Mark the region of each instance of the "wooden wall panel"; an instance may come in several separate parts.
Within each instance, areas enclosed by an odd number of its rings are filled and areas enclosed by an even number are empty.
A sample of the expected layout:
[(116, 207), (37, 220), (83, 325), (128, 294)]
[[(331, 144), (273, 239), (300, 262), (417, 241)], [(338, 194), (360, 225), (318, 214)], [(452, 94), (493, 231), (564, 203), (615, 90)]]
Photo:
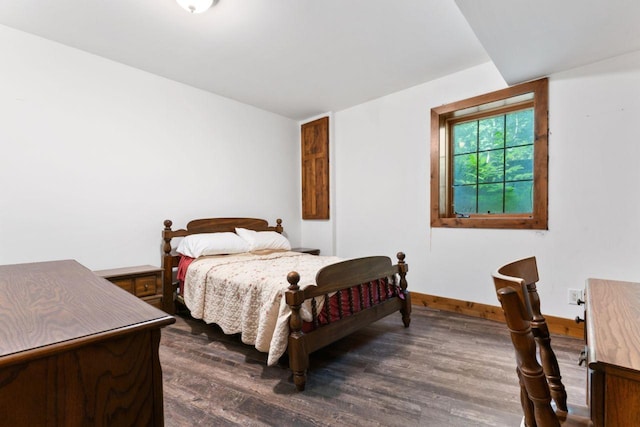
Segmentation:
[(302, 219), (329, 219), (329, 117), (323, 118), (301, 125), (302, 179)]

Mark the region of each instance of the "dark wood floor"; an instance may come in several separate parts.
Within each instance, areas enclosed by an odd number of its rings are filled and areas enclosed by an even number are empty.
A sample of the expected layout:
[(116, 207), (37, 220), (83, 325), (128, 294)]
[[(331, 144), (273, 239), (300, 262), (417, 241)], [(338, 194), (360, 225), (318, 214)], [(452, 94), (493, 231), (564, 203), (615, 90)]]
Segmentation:
[[(241, 342), (237, 336), (225, 336), (217, 327), (179, 316), (176, 324), (163, 329), (160, 356), (163, 369), (165, 422), (167, 426), (211, 426), (226, 425), (259, 426), (267, 425), (288, 426), (518, 426), (522, 417), (513, 351), (505, 325), (497, 322), (423, 308), (414, 308), (410, 329), (403, 328), (399, 314), (390, 316), (312, 355), (306, 391), (297, 394), (285, 361), (274, 367), (266, 367), (266, 355)], [(552, 342), (559, 360), (570, 403), (583, 405), (585, 401), (586, 370), (575, 363), (584, 343), (576, 339), (554, 336)]]

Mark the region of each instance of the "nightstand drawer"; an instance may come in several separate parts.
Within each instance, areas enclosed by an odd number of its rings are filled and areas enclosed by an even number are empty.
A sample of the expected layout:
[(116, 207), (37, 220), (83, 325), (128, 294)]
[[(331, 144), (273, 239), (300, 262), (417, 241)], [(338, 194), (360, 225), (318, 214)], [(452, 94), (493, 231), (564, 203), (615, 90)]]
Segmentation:
[(130, 278), (127, 278), (123, 279), (110, 279), (111, 282), (130, 293), (134, 294), (134, 283), (132, 279)]
[(161, 310), (163, 309), (162, 304), (162, 296), (151, 296), (149, 297), (145, 297), (141, 298), (142, 300), (155, 307)]
[(156, 280), (156, 276), (154, 275), (152, 276), (141, 276), (135, 278), (135, 295), (139, 297), (153, 295), (157, 293)]

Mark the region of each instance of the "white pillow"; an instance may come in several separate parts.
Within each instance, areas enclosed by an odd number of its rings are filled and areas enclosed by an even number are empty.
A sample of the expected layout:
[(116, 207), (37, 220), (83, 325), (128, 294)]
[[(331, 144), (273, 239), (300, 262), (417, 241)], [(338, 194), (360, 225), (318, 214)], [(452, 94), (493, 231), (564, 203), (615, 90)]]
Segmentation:
[(241, 253), (249, 251), (249, 244), (244, 240), (234, 233), (230, 232), (220, 232), (218, 233), (205, 233), (188, 235), (181, 241), (177, 249), (177, 252), (188, 257), (197, 258), (201, 256), (209, 255), (232, 254)]
[(238, 235), (248, 243), (249, 247), (249, 251), (255, 251), (268, 249), (285, 250), (291, 250), (291, 245), (287, 238), (280, 234), (274, 231), (263, 231), (259, 232), (252, 230), (241, 228), (236, 228), (235, 230)]

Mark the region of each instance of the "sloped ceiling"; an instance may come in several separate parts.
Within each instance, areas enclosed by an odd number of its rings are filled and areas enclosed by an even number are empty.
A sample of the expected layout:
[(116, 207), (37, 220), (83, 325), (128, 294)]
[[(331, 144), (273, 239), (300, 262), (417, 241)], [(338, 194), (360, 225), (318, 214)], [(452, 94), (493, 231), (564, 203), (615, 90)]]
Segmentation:
[(0, 23), (30, 33), (291, 118), (301, 119), (329, 111), (336, 111), (490, 60), (454, 2), (440, 0), (405, 0), (394, 2), (377, 0), (220, 0), (216, 6), (202, 14), (190, 15), (177, 5), (175, 0), (21, 0), (0, 2)]
[(216, 6), (203, 14), (189, 15), (172, 0), (21, 0), (0, 2), (0, 24), (23, 31), (297, 120), (330, 111), (337, 111), (492, 60), (509, 83), (519, 82), (640, 48), (638, 30), (640, 3), (635, 0), (459, 0), (455, 2), (439, 0), (219, 0)]
[(478, 38), (507, 83), (511, 85), (634, 51), (640, 50), (640, 0), (484, 0), (455, 0), (458, 6)]

